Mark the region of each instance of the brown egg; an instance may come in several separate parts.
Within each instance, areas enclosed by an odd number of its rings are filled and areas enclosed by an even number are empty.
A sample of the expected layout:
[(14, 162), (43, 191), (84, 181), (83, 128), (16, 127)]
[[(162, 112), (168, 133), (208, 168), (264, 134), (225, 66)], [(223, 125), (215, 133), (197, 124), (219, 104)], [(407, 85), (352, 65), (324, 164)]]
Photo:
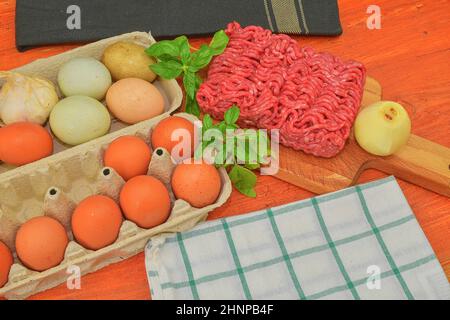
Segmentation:
[(12, 165), (20, 166), (39, 160), (52, 154), (53, 150), (53, 141), (49, 132), (44, 128), (37, 124), (26, 122), (19, 122), (0, 128), (0, 160)]
[[(173, 158), (177, 161), (192, 157), (194, 150), (194, 125), (190, 120), (175, 116), (171, 116), (159, 122), (152, 131), (151, 138), (153, 149), (162, 147), (171, 153)], [(176, 148), (179, 150), (174, 151), (174, 147), (180, 143), (180, 148)], [(175, 138), (178, 133), (182, 133), (182, 137)], [(185, 137), (190, 139), (189, 140), (185, 140), (184, 133), (189, 135)], [(176, 130), (181, 130), (177, 132), (173, 135)], [(174, 154), (172, 154), (173, 150)]]
[(122, 223), (122, 213), (115, 201), (108, 197), (100, 195), (96, 195), (87, 198), (80, 203), (75, 210), (72, 216), (72, 231), (76, 241), (84, 247), (91, 250), (97, 250), (107, 246), (115, 242), (119, 234)]
[(23, 264), (28, 268), (37, 271), (43, 271), (59, 265), (63, 261), (66, 248), (68, 244), (68, 239), (66, 231), (62, 225), (56, 219), (44, 216), (32, 218), (22, 225), (19, 229), (16, 236), (16, 253)]
[(138, 176), (129, 180), (124, 186), (120, 194), (120, 204), (127, 219), (134, 222), (140, 227), (148, 229), (164, 223), (169, 217), (171, 206), (169, 192), (162, 182), (155, 178), (150, 176)]
[(0, 288), (4, 286), (8, 281), (8, 278), (11, 267), (13, 263), (13, 257), (10, 250), (9, 249), (3, 242), (0, 242)]
[(154, 117), (164, 112), (164, 101), (163, 97), (157, 88), (152, 84), (144, 80), (136, 78), (127, 78), (118, 81), (111, 86), (106, 95), (106, 102), (109, 109), (117, 119), (129, 124), (134, 124)]
[(193, 207), (202, 208), (215, 202), (220, 194), (221, 188), (221, 179), (218, 170), (212, 165), (205, 163), (194, 163), (192, 158), (175, 167), (171, 182), (173, 191), (177, 199), (182, 199), (190, 203)]
[(138, 175), (146, 175), (151, 158), (151, 151), (149, 146), (140, 138), (133, 136), (124, 136), (118, 138), (111, 143), (105, 151), (104, 160), (104, 165), (112, 168), (126, 181)]

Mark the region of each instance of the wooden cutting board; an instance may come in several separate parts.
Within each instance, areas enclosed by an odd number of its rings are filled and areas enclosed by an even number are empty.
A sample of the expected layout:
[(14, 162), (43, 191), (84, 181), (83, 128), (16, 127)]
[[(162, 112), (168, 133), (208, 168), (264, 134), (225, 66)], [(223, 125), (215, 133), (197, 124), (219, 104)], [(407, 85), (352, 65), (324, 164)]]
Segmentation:
[[(335, 191), (355, 184), (362, 172), (367, 169), (374, 168), (443, 195), (450, 197), (450, 149), (412, 134), (407, 144), (393, 156), (383, 157), (371, 155), (360, 148), (352, 134), (342, 152), (335, 157), (330, 159), (320, 158), (287, 148), (280, 145), (279, 155), (280, 161), (280, 168), (275, 177), (318, 194)], [(362, 108), (382, 99), (382, 87), (374, 78), (367, 78), (362, 103)]]

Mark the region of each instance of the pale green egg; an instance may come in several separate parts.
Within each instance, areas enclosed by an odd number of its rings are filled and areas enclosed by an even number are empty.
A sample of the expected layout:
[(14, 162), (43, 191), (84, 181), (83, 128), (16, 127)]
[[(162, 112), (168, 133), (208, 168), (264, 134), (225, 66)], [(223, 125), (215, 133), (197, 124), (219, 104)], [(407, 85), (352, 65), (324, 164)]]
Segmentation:
[(99, 61), (93, 58), (75, 58), (64, 64), (60, 69), (58, 75), (58, 84), (63, 94), (67, 97), (77, 95), (88, 96), (101, 101), (105, 96), (107, 91), (112, 83), (111, 75), (108, 69)]
[(108, 133), (111, 123), (111, 118), (107, 109), (102, 103), (90, 97), (82, 96), (72, 96), (62, 100), (55, 105), (50, 115), (50, 127), (55, 136), (65, 143), (71, 145), (78, 145), (102, 136)]

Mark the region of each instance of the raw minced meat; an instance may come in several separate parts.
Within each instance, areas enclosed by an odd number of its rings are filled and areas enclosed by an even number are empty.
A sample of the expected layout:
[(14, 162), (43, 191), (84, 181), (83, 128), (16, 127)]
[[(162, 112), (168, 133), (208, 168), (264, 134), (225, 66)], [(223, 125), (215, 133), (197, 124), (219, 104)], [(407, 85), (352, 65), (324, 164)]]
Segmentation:
[(284, 34), (274, 34), (270, 31), (256, 26), (241, 27), (237, 22), (228, 24), (226, 31), (230, 38), (228, 46), (224, 53), (213, 60), (210, 65), (207, 79), (201, 86), (197, 94), (197, 99), (202, 110), (221, 120), (226, 110), (235, 104), (241, 109), (240, 126), (280, 130), (280, 141), (283, 145), (321, 157), (333, 157), (343, 149), (361, 103), (365, 79), (365, 68), (361, 63), (353, 61), (345, 61), (328, 53), (320, 53), (311, 48), (299, 46), (295, 40)]

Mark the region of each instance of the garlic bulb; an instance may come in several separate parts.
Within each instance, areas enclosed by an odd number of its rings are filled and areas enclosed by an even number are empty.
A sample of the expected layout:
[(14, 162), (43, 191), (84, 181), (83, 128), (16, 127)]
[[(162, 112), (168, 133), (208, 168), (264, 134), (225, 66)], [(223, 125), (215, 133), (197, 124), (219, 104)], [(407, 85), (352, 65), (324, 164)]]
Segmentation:
[(15, 72), (0, 72), (0, 79), (6, 79), (6, 83), (3, 86), (0, 92), (0, 119), (6, 124), (25, 121), (43, 125), (47, 120), (52, 109), (59, 99), (56, 89), (52, 82), (42, 78), (26, 76)]

